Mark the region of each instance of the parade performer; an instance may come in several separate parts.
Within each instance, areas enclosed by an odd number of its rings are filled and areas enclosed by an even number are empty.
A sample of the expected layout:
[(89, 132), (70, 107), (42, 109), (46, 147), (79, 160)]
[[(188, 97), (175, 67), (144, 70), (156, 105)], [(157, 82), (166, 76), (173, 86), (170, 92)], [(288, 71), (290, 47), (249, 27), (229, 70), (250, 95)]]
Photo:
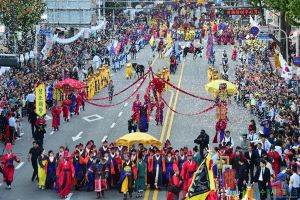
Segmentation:
[(181, 172), (184, 162), (188, 159), (187, 158), (184, 152), (184, 150), (182, 147), (179, 152), (178, 160), (178, 164), (179, 172)]
[(175, 55), (173, 54), (170, 58), (170, 73), (171, 73), (175, 74), (176, 70), (176, 67), (177, 63)]
[(171, 177), (169, 182), (168, 189), (167, 200), (170, 200), (179, 199), (180, 186), (179, 171), (178, 167), (176, 163), (174, 163), (172, 164)]
[(100, 151), (102, 158), (104, 155), (108, 150), (108, 143), (107, 136), (104, 136), (102, 140), (102, 145), (99, 150), (99, 153)]
[(83, 182), (85, 174), (85, 162), (83, 157), (81, 155), (80, 157), (80, 152), (77, 146), (73, 160), (73, 164), (75, 172), (75, 188), (76, 190), (80, 190), (82, 188), (83, 184)]
[(232, 50), (232, 55), (231, 59), (234, 61), (236, 61), (237, 57), (237, 51), (235, 47), (233, 47)]
[(153, 157), (153, 167), (154, 181), (154, 185), (157, 190), (163, 186), (163, 173), (165, 173), (165, 160), (161, 155), (161, 153), (159, 149), (158, 150), (157, 148), (156, 153)]
[(140, 109), (140, 115), (139, 119), (140, 117), (139, 130), (142, 132), (147, 132), (149, 127), (149, 123), (148, 119), (149, 119), (148, 107), (147, 105), (143, 105)]
[(126, 79), (131, 79), (132, 77), (132, 67), (133, 69), (131, 62), (130, 64), (130, 60), (126, 65)]
[(71, 95), (70, 102), (71, 100), (70, 109), (70, 113), (72, 117), (75, 111), (76, 99), (76, 97), (74, 93), (73, 92)]
[(122, 165), (121, 176), (121, 191), (124, 195), (124, 196), (123, 200), (127, 200), (127, 195), (129, 192), (129, 197), (132, 198), (133, 187), (134, 183), (134, 171), (135, 166), (134, 165), (129, 158), (128, 153), (129, 152), (124, 152), (124, 160)]
[(218, 141), (217, 136), (220, 135), (220, 143), (223, 140), (225, 132), (225, 130), (227, 126), (227, 121), (224, 119), (218, 119), (220, 120), (216, 123), (215, 130), (216, 128), (216, 133), (214, 139), (213, 138), (213, 143), (218, 143)]
[(138, 156), (138, 160), (136, 165), (137, 169), (137, 178), (135, 182), (135, 192), (137, 192), (138, 193), (136, 197), (138, 198), (142, 197), (143, 190), (144, 192), (146, 188), (146, 178), (147, 164), (143, 161), (143, 157), (142, 153), (139, 153)]
[(56, 113), (57, 117), (56, 115), (57, 121), (57, 125), (59, 130), (61, 116), (62, 108), (61, 106), (57, 105), (56, 109)]
[[(106, 180), (109, 175), (109, 168), (106, 161), (105, 157), (100, 158), (97, 159), (93, 169), (95, 178), (95, 191), (97, 194), (97, 199), (101, 198), (99, 197), (102, 196), (102, 197), (104, 196), (104, 192), (107, 188), (107, 180)], [(97, 155), (100, 157), (100, 154)]]
[(56, 179), (56, 170), (57, 160), (54, 155), (53, 151), (50, 150), (48, 153), (48, 157), (47, 170), (46, 185), (46, 189), (47, 188), (52, 190), (54, 188), (54, 184)]
[(65, 151), (64, 154), (63, 159), (61, 159), (58, 165), (56, 172), (58, 179), (57, 184), (58, 182), (58, 190), (60, 197), (64, 198), (68, 198), (67, 197), (71, 191), (72, 185), (72, 179), (74, 176), (75, 172), (74, 167), (72, 163), (69, 159), (70, 159), (71, 155), (69, 152)]
[(47, 172), (48, 164), (48, 158), (45, 154), (45, 153), (44, 149), (41, 149), (41, 153), (38, 158), (37, 160), (38, 162), (38, 187), (43, 190), (45, 189), (46, 183)]
[(12, 152), (12, 145), (11, 143), (7, 143), (6, 145), (6, 149), (7, 153), (0, 159), (0, 167), (1, 169), (3, 165), (3, 182), (5, 182), (7, 186), (7, 189), (11, 189), (11, 185), (13, 181), (14, 171), (14, 161), (18, 163), (20, 163), (20, 158), (13, 153)]
[(137, 93), (136, 99), (133, 103), (132, 110), (134, 114), (133, 114), (132, 118), (138, 122), (140, 122), (140, 110), (142, 106), (142, 104), (139, 99), (140, 95), (138, 94)]
[(89, 155), (86, 159), (85, 164), (86, 162), (86, 176), (85, 174), (87, 182), (86, 185), (86, 190), (88, 191), (92, 191), (94, 188), (94, 182), (95, 182), (93, 170), (93, 165), (95, 161), (95, 158), (94, 153), (95, 152), (91, 151), (90, 150)]
[(58, 123), (57, 112), (57, 106), (55, 103), (54, 105), (51, 109), (52, 119), (52, 126), (54, 131), (58, 131), (59, 129), (58, 125), (57, 121)]
[(187, 156), (187, 161), (184, 162), (180, 176), (181, 176), (181, 181), (182, 179), (184, 184), (183, 189), (183, 198), (185, 198), (188, 191), (190, 180), (193, 176), (193, 174), (196, 170), (197, 172), (197, 166), (196, 162), (192, 160), (192, 152), (190, 151), (188, 151)]
[(85, 111), (85, 101), (87, 97), (86, 91), (84, 89), (80, 89), (79, 92), (80, 97), (81, 96), (82, 100), (81, 107), (82, 105), (82, 110)]
[(68, 122), (70, 118), (70, 107), (71, 101), (67, 99), (66, 99), (62, 101), (62, 109), (64, 121), (67, 121)]
[(150, 188), (154, 188), (154, 177), (155, 177), (153, 173), (153, 159), (154, 151), (153, 149), (149, 149), (149, 154), (146, 159), (147, 163), (147, 184), (150, 185)]
[(76, 104), (75, 111), (75, 115), (79, 115), (79, 114), (81, 107), (82, 103), (82, 99), (81, 95), (78, 94), (76, 98)]
[(157, 102), (156, 111), (155, 117), (156, 123), (156, 125), (160, 125), (158, 124), (162, 125), (163, 121), (163, 115), (164, 103), (162, 102), (158, 103)]
[(165, 163), (166, 169), (165, 178), (166, 184), (170, 184), (169, 183), (171, 180), (172, 176), (172, 172), (173, 164), (175, 163), (175, 159), (176, 158), (172, 157), (172, 154), (170, 150), (169, 152), (168, 150), (167, 155), (165, 158)]

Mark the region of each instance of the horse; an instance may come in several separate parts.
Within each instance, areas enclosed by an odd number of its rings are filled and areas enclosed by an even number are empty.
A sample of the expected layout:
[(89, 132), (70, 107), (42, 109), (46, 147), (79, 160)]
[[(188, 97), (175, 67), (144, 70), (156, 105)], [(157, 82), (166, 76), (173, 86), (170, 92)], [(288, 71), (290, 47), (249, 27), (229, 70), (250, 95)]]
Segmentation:
[(144, 74), (145, 69), (144, 65), (141, 65), (136, 63), (132, 63), (132, 65), (138, 77), (139, 78), (145, 75)]
[(129, 52), (131, 53), (131, 57), (133, 60), (137, 60), (136, 59), (137, 50), (135, 44), (132, 44), (129, 50)]
[(202, 57), (202, 53), (203, 47), (194, 47), (196, 48), (185, 47), (183, 51), (183, 58), (184, 58), (186, 57), (188, 53), (193, 53), (193, 60), (194, 60), (196, 59), (198, 54), (200, 54), (200, 57)]

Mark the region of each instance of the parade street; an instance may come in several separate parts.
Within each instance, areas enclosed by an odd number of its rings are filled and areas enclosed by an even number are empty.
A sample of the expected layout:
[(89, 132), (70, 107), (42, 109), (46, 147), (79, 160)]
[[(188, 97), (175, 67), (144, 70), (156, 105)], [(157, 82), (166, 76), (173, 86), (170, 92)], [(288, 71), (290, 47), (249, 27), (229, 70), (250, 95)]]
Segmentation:
[[(66, 146), (73, 149), (75, 144), (81, 143), (85, 144), (89, 140), (94, 140), (96, 145), (101, 145), (101, 141), (104, 136), (108, 136), (108, 141), (112, 142), (128, 132), (127, 126), (127, 122), (133, 114), (131, 110), (132, 104), (136, 97), (134, 96), (128, 101), (118, 106), (110, 108), (102, 108), (87, 104), (86, 109), (77, 116), (70, 119), (70, 122), (63, 122), (59, 131), (53, 132), (51, 126), (51, 113), (47, 115), (47, 131), (44, 141), (44, 147), (46, 151), (51, 150), (55, 150), (62, 146)], [(215, 133), (216, 111), (212, 110), (199, 116), (183, 116), (170, 111), (166, 105), (164, 111), (164, 119), (163, 126), (156, 126), (153, 113), (150, 118), (149, 133), (164, 142), (166, 139), (170, 139), (172, 146), (176, 149), (186, 146), (190, 149), (195, 146), (194, 141), (199, 134), (202, 128), (210, 135), (211, 142)], [(49, 200), (58, 198), (56, 193), (52, 191), (43, 191), (39, 190), (36, 184), (31, 182), (32, 167), (30, 162), (27, 161), (27, 153), (32, 142), (30, 126), (27, 122), (27, 118), (23, 118), (23, 133), (22, 138), (18, 140), (14, 146), (14, 151), (22, 160), (16, 167), (14, 179), (13, 190), (4, 190), (5, 185), (0, 182), (0, 199), (11, 200), (19, 200), (38, 199)], [(179, 65), (175, 75), (171, 75), (170, 82), (178, 87), (196, 95), (213, 99), (211, 95), (205, 91), (204, 86), (207, 82), (207, 72), (208, 66), (206, 58), (193, 59), (190, 53)], [(193, 113), (201, 111), (211, 106), (212, 103), (196, 99), (174, 90), (170, 88), (162, 94), (170, 106), (175, 110), (182, 113)], [(236, 105), (232, 98), (232, 102), (229, 106), (229, 112), (228, 116), (229, 120), (227, 129), (231, 131), (233, 140), (238, 144), (240, 143), (239, 135), (248, 130), (243, 130), (252, 118), (245, 109)], [(153, 53), (148, 45), (137, 54), (137, 59), (130, 61), (145, 65), (147, 71), (149, 62), (152, 62), (152, 66), (155, 73), (160, 70), (165, 66), (169, 67), (169, 59), (158, 58), (157, 52)], [(117, 72), (111, 72), (111, 77), (115, 86), (115, 92), (119, 91), (137, 79), (126, 80), (124, 68)], [(165, 200), (167, 192), (164, 190), (153, 190), (147, 189), (144, 196), (144, 200), (153, 199)], [(73, 191), (66, 199), (95, 199), (95, 192), (81, 192)], [(231, 52), (230, 46), (215, 46), (216, 56), (216, 66), (220, 65), (223, 51)], [(105, 199), (121, 199), (123, 195), (115, 190), (110, 190), (105, 193)], [(132, 93), (132, 88), (121, 95), (113, 98), (113, 102), (117, 102), (121, 101)], [(236, 63), (230, 60), (229, 65), (230, 66), (229, 73), (232, 81)], [(148, 80), (147, 79), (138, 93), (143, 97)], [(108, 93), (106, 88), (100, 94), (94, 97), (106, 97)], [(102, 104), (108, 104), (107, 100), (98, 102)], [(0, 150), (4, 149), (2, 142)], [(206, 46), (206, 40), (203, 45)]]

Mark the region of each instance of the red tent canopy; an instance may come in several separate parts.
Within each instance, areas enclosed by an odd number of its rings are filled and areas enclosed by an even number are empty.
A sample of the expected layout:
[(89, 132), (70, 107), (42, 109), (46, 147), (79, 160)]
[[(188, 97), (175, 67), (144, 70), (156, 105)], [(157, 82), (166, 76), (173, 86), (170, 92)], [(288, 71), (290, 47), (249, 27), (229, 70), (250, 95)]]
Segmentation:
[(65, 88), (74, 89), (72, 90), (76, 89), (80, 89), (85, 87), (86, 85), (86, 84), (80, 81), (75, 79), (74, 79), (69, 78), (65, 79), (56, 83), (55, 87), (58, 88), (63, 89)]

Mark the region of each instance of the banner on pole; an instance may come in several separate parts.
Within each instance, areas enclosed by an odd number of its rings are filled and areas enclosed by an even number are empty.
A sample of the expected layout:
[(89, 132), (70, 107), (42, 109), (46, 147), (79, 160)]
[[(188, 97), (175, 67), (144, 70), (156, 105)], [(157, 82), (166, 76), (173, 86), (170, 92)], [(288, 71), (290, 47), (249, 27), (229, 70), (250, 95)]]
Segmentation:
[(46, 100), (45, 89), (45, 85), (43, 84), (41, 84), (36, 87), (36, 114), (40, 117), (44, 116), (46, 113)]

